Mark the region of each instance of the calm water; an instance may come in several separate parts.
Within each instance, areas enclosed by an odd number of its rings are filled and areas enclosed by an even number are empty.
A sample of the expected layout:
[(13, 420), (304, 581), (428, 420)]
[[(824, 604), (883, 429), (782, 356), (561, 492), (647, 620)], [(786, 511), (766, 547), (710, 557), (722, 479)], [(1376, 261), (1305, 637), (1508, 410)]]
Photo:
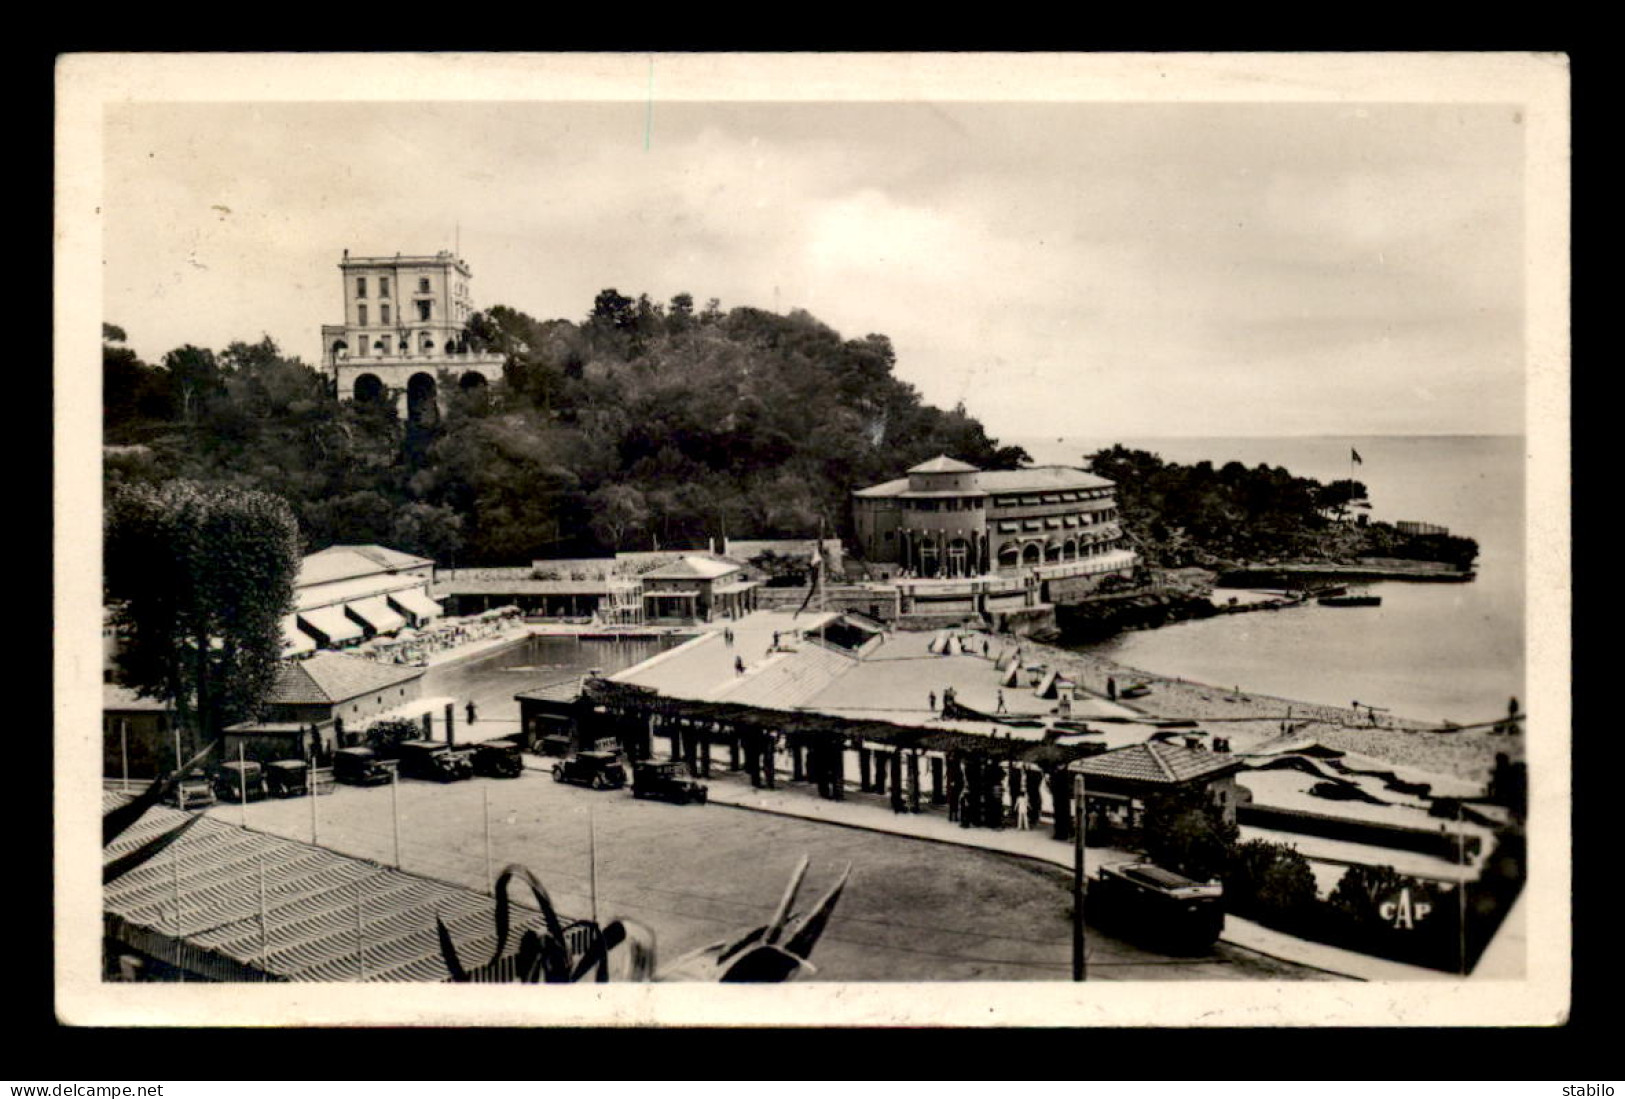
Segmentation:
[(1082, 455), (1117, 442), (1184, 464), (1210, 459), (1216, 467), (1234, 459), (1250, 466), (1265, 463), (1323, 481), (1349, 477), (1351, 448), (1364, 459), (1353, 474), (1368, 487), (1374, 519), (1431, 521), (1479, 541), (1478, 578), (1469, 584), (1376, 583), (1365, 586), (1384, 600), (1377, 608), (1329, 608), (1316, 605), (1285, 611), (1228, 616), (1129, 633), (1085, 648), (1131, 665), (1219, 685), (1235, 685), (1265, 693), (1337, 705), (1358, 701), (1422, 720), (1478, 721), (1504, 715), (1508, 697), (1525, 694), (1524, 481), (1525, 444), (1523, 438), (1474, 436), (1401, 437), (1109, 439), (1013, 439), (1038, 461), (1077, 464)]
[(479, 714), (488, 719), (518, 719), (518, 708), (514, 694), (566, 680), (597, 669), (606, 676), (643, 661), (688, 639), (684, 637), (670, 637), (606, 640), (583, 640), (571, 637), (532, 636), (512, 646), (472, 660), (431, 669), (425, 677), (425, 696), (443, 695), (475, 700)]

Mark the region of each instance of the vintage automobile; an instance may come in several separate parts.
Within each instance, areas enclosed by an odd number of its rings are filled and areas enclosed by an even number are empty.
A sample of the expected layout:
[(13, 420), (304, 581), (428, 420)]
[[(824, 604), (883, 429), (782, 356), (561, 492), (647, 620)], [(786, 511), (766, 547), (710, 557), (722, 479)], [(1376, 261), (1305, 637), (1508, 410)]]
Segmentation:
[(165, 803), (184, 810), (212, 806), (218, 802), (213, 785), (207, 773), (201, 769), (195, 768), (182, 777), (164, 797)]
[(554, 781), (590, 786), (594, 789), (623, 788), (627, 781), (626, 768), (619, 753), (607, 751), (583, 751), (554, 765), (552, 771)]
[(421, 739), (401, 742), (396, 749), (401, 776), (445, 783), (472, 777), (473, 770), (468, 753), (454, 750), (444, 742)]
[(1146, 861), (1103, 865), (1089, 890), (1086, 909), (1089, 920), (1105, 930), (1111, 930), (1132, 941), (1174, 953), (1195, 954), (1207, 951), (1224, 930), (1223, 887), (1217, 883), (1202, 883)]
[(333, 776), (335, 781), (353, 785), (370, 786), (385, 784), (392, 780), (393, 769), (379, 758), (373, 749), (365, 747), (347, 747), (333, 752)]
[(287, 759), (270, 762), (264, 765), (264, 776), (267, 793), (270, 797), (284, 798), (302, 796), (309, 791), (309, 782), (308, 766), (304, 760)]
[(510, 740), (500, 739), (481, 743), (473, 748), (472, 765), (474, 773), (481, 776), (508, 778), (519, 776), (523, 770), (523, 761), (519, 745)]
[(266, 795), (262, 764), (255, 761), (233, 761), (220, 764), (215, 773), (214, 784), (217, 797), (221, 800), (235, 802), (262, 800)]
[(636, 765), (633, 778), (633, 795), (638, 798), (652, 798), (680, 803), (695, 802), (705, 805), (708, 795), (708, 787), (694, 779), (685, 763), (678, 761), (657, 762), (645, 761)]

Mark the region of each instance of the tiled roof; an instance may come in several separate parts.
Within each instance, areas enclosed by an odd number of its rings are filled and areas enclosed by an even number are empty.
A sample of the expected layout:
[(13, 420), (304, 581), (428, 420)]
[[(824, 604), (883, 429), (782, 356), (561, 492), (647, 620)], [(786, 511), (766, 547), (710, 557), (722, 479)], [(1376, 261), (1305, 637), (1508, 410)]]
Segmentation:
[(322, 652), (301, 661), (284, 663), (279, 670), (277, 680), (267, 702), (287, 704), (339, 702), (421, 677), (424, 669), (380, 663), (363, 658), (335, 652)]
[(741, 570), (739, 565), (697, 556), (684, 556), (678, 560), (642, 574), (642, 579), (713, 579)]
[(1157, 741), (1148, 741), (1081, 759), (1071, 768), (1088, 776), (1163, 785), (1179, 785), (1195, 779), (1217, 777), (1222, 773), (1241, 769), (1243, 762), (1228, 754), (1194, 750)]
[(940, 455), (935, 458), (910, 468), (908, 473), (951, 473), (976, 472), (978, 467), (950, 458), (945, 455)]

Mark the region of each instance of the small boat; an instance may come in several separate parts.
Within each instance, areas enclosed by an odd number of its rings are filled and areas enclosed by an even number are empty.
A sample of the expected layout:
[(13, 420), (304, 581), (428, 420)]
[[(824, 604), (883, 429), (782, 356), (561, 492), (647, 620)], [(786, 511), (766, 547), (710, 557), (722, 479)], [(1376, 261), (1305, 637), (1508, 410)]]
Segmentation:
[(1320, 605), (1342, 607), (1369, 606), (1381, 606), (1381, 597), (1372, 595), (1336, 595), (1334, 596), (1320, 596), (1317, 601)]
[(1143, 683), (1136, 683), (1120, 691), (1118, 697), (1125, 699), (1138, 698), (1146, 696), (1151, 693), (1150, 687)]

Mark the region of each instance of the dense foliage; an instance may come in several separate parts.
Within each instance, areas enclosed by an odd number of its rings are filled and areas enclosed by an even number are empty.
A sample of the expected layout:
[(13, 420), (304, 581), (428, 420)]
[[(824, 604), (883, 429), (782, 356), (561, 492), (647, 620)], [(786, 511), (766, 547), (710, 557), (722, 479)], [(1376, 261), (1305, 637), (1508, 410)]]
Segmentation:
[(744, 306), (724, 313), (714, 300), (700, 311), (685, 293), (666, 306), (604, 290), (583, 322), (539, 321), (503, 305), (471, 318), (466, 344), (504, 355), (503, 385), (467, 390), (443, 383), (445, 414), (401, 424), (391, 408), (339, 400), (326, 377), (264, 340), (215, 352), (187, 346), (148, 366), (122, 345), (123, 332), (104, 326), (104, 402), (108, 484), (188, 478), (274, 492), (291, 502), (309, 550), (336, 543), (378, 542), (457, 564), (515, 564), (535, 558), (705, 544), (707, 537), (811, 537), (820, 527), (849, 534), (848, 494), (854, 488), (899, 476), (908, 467), (942, 452), (991, 470), (1015, 468), (1028, 457), (1017, 447), (1000, 447), (961, 406), (946, 412), (923, 403), (914, 388), (894, 376), (895, 352), (882, 334), (848, 340), (803, 311), (780, 315)]
[(1358, 481), (1340, 480), (1326, 484), (1263, 464), (1250, 468), (1234, 461), (1217, 468), (1207, 461), (1188, 466), (1164, 461), (1159, 455), (1118, 445), (1087, 456), (1092, 471), (1116, 482), (1119, 508), (1127, 537), (1148, 565), (1170, 568), (1188, 567), (1221, 568), (1234, 564), (1294, 560), (1345, 560), (1365, 556), (1444, 561), (1465, 569), (1478, 556), (1474, 540), (1450, 535), (1405, 535), (1390, 524), (1366, 521), (1367, 488)]
[(122, 637), (119, 659), (121, 678), (141, 694), (171, 702), (182, 725), (210, 738), (230, 724), (255, 717), (275, 681), (283, 644), (282, 617), (292, 611), (294, 579), (299, 565), (297, 526), (285, 502), (266, 493), (172, 481), (161, 486), (129, 485), (113, 489), (106, 515), (106, 598)]
[(1147, 798), (1143, 823), (1142, 842), (1146, 853), (1156, 863), (1199, 881), (1217, 880), (1223, 873), (1239, 835), (1237, 825), (1226, 820), (1222, 809), (1201, 789), (1181, 789), (1172, 792), (1157, 794)]

